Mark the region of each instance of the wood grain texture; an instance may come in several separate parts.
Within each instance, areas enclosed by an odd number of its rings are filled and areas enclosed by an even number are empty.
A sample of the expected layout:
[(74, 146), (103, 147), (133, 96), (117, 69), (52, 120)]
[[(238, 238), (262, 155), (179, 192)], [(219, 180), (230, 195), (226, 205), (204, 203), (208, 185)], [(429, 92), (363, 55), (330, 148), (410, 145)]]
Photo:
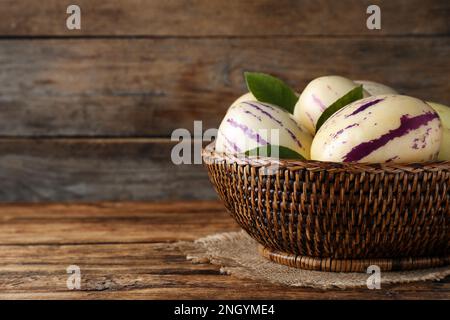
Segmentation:
[[(13, 246), (56, 245), (108, 244), (149, 243), (195, 240), (197, 236), (226, 230), (238, 227), (225, 211), (223, 204), (217, 201), (175, 201), (177, 202), (125, 203), (61, 204), (0, 204), (0, 244)], [(46, 226), (52, 232), (42, 232), (42, 226)]]
[(450, 72), (450, 37), (426, 38), (373, 38), (361, 37), (348, 39), (323, 38), (253, 39), (153, 39), (27, 40), (2, 41), (0, 48), (0, 86), (0, 136), (139, 136), (158, 137), (169, 136), (173, 130), (180, 127), (192, 130), (194, 120), (203, 120), (203, 128), (217, 127), (230, 103), (245, 90), (243, 70), (255, 70), (271, 73), (283, 78), (300, 91), (313, 78), (327, 74), (341, 74), (356, 79), (368, 79), (388, 84), (407, 94), (429, 100), (450, 104), (450, 93), (447, 76)]
[[(192, 131), (194, 120), (203, 120), (203, 130), (217, 126), (231, 102), (246, 90), (241, 73), (247, 70), (267, 72), (283, 78), (300, 91), (311, 79), (324, 74), (340, 74), (357, 79), (368, 79), (388, 84), (407, 94), (450, 105), (450, 92), (448, 85), (450, 46), (450, 3), (445, 0), (362, 0), (329, 1), (325, 0), (166, 0), (80, 0), (76, 2), (82, 9), (82, 29), (70, 31), (65, 26), (66, 8), (71, 2), (57, 0), (35, 1), (0, 0), (0, 145), (0, 201), (84, 201), (105, 200), (216, 199), (202, 166), (173, 166), (169, 159), (170, 147), (166, 140), (175, 128), (186, 128)], [(371, 31), (366, 28), (366, 7), (371, 4), (379, 4), (382, 11), (382, 30)], [(158, 138), (150, 141), (141, 138)]]
[(175, 143), (165, 139), (138, 139), (132, 140), (114, 139), (110, 140), (100, 139), (59, 139), (55, 140), (11, 139), (2, 139), (0, 143), (0, 201), (58, 201), (138, 200), (213, 199), (217, 198), (208, 180), (205, 169), (200, 165), (175, 165), (171, 160), (171, 150)]
[[(25, 1), (2, 0), (0, 14), (0, 35), (49, 35), (53, 36), (82, 35), (135, 35), (158, 36), (236, 36), (299, 35), (345, 35), (366, 34), (403, 35), (444, 34), (449, 32), (450, 28), (448, 20), (450, 6), (447, 0), (396, 0), (386, 1), (374, 0), (370, 1), (350, 0), (333, 1), (323, 0), (232, 0), (228, 1), (216, 0), (171, 0), (167, 1), (153, 0), (115, 0), (105, 1), (79, 0), (75, 3), (82, 9), (82, 27), (80, 31), (70, 31), (65, 27), (66, 9), (71, 2), (55, 0), (49, 0), (38, 2), (29, 0)], [(382, 29), (374, 33), (366, 28), (366, 9), (371, 4), (378, 4), (382, 10)]]
[[(0, 246), (0, 299), (244, 299), (450, 299), (450, 277), (442, 281), (383, 286), (381, 290), (358, 289), (354, 290), (321, 290), (284, 287), (256, 281), (238, 279), (233, 276), (222, 275), (217, 266), (206, 264), (191, 264), (182, 252), (167, 244), (180, 240), (192, 240), (216, 232), (238, 230), (236, 223), (230, 218), (220, 202), (195, 202), (135, 203), (104, 203), (76, 205), (55, 204), (51, 205), (0, 205)], [(81, 267), (81, 290), (70, 291), (66, 287), (67, 274), (66, 268), (73, 263)]]

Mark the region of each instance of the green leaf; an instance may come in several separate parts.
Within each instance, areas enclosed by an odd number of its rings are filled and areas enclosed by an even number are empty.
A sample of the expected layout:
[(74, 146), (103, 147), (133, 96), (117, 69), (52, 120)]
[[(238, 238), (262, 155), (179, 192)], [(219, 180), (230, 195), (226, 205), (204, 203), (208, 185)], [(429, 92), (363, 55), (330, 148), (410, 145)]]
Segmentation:
[(281, 108), (292, 114), (295, 106), (298, 100), (298, 97), (295, 92), (285, 83), (281, 80), (268, 74), (249, 72), (245, 72), (244, 75), (248, 89), (255, 97), (258, 101), (272, 104)]
[(264, 156), (268, 157), (275, 156), (277, 155), (277, 150), (278, 148), (278, 158), (283, 159), (293, 159), (306, 160), (304, 157), (295, 151), (287, 147), (274, 145), (264, 145), (266, 146), (261, 146), (251, 150), (246, 151), (244, 155), (251, 156)]
[(344, 107), (349, 104), (355, 101), (359, 100), (363, 98), (363, 87), (364, 86), (360, 85), (347, 93), (332, 104), (324, 111), (318, 120), (316, 126), (316, 132), (318, 132), (320, 128), (331, 116)]

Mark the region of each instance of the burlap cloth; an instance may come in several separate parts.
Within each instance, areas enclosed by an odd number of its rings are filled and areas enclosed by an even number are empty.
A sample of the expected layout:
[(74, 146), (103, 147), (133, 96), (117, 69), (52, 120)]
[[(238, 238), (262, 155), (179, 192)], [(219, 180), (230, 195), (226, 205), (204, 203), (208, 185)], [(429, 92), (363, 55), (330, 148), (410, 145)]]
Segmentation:
[[(270, 282), (276, 284), (297, 287), (309, 287), (325, 289), (330, 288), (351, 288), (367, 286), (368, 274), (360, 273), (337, 273), (303, 270), (274, 263), (260, 256), (258, 252), (258, 243), (247, 235), (244, 231), (215, 234), (191, 242), (180, 242), (175, 245), (184, 252), (193, 263), (212, 263), (221, 267), (221, 273), (230, 274), (240, 278), (244, 278)], [(381, 287), (385, 284), (405, 283), (418, 281), (435, 280), (440, 280), (450, 275), (450, 266), (445, 267), (401, 272), (381, 272)]]

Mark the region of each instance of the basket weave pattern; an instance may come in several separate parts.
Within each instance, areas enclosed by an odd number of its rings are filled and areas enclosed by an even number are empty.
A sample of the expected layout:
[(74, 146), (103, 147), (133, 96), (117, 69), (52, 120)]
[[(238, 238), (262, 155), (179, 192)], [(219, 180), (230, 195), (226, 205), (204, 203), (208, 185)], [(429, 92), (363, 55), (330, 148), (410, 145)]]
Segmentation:
[(281, 263), (318, 270), (329, 270), (331, 264), (337, 261), (342, 265), (333, 267), (334, 271), (350, 271), (346, 261), (365, 261), (364, 265), (377, 260), (387, 270), (412, 268), (404, 261), (409, 261), (419, 267), (449, 264), (450, 180), (450, 161), (415, 164), (376, 164), (334, 163), (310, 161), (277, 160), (261, 157), (240, 158), (233, 155), (216, 153), (212, 144), (203, 150), (203, 157), (210, 179), (218, 194), (233, 217), (252, 237), (265, 247), (260, 252), (268, 258)]

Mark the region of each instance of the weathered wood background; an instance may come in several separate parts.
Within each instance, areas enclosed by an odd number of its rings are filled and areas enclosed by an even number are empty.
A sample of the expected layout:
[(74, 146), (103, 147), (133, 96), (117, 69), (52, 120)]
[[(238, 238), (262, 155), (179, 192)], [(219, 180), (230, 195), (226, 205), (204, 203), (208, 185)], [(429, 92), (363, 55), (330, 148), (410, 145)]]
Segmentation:
[[(209, 199), (216, 197), (201, 165), (174, 166), (170, 160), (170, 133), (177, 128), (192, 129), (194, 120), (203, 120), (203, 128), (217, 127), (228, 105), (245, 90), (242, 74), (244, 70), (257, 70), (280, 76), (300, 91), (310, 79), (325, 74), (340, 74), (356, 79), (370, 79), (388, 84), (406, 94), (450, 104), (450, 2), (446, 0), (393, 0), (379, 1), (343, 0), (339, 1), (311, 0), (122, 0), (32, 1), (0, 0), (0, 201), (70, 201)], [(382, 29), (374, 32), (366, 28), (366, 7), (371, 4), (380, 4), (382, 15)], [(68, 30), (65, 25), (67, 5), (77, 3), (82, 11), (82, 30)]]

